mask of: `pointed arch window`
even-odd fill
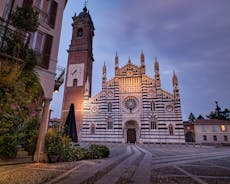
[[[73,87],[77,87],[78,80],[77,79],[73,79]]]
[[[107,129],[113,129],[113,122],[112,117],[108,117],[107,124]]]
[[[169,126],[169,135],[173,135],[174,133],[173,127],[171,123]]]
[[[112,112],[112,103],[110,101],[108,104],[108,112]]]
[[[152,101],[150,105],[150,109],[151,111],[155,111],[155,103]]]
[[[81,28],[80,27],[77,31],[77,37],[82,37],[83,35],[83,29]]]
[[[96,125],[92,124],[90,130],[91,130],[91,134],[95,134],[95,126]]]

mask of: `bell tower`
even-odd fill
[[[92,69],[94,60],[92,50],[94,31],[94,26],[89,12],[85,6],[82,11],[78,16],[74,15],[73,19],[72,28],[72,37],[68,52],[68,59],[66,76],[64,94],[62,108],[62,118],[64,122],[65,122],[69,109],[70,105],[74,104],[75,109],[75,113],[76,125],[78,136],[81,139],[82,112],[83,108],[83,103],[85,92],[86,87],[88,91],[88,96],[91,97],[92,75]]]

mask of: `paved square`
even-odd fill
[[[87,184],[91,183],[104,184],[110,184],[114,183],[119,184],[134,183],[145,184],[152,183],[156,184],[160,183],[171,184],[230,184],[230,147],[220,147],[210,146],[166,144],[141,144],[137,145],[133,144],[112,144],[104,143],[110,148],[111,152],[110,157],[106,159],[96,160],[86,160],[75,162],[48,164],[41,163],[39,164],[24,164],[5,166],[0,166],[0,184],[14,184],[18,183],[31,184],[37,184],[44,183],[49,184],[53,183],[58,184],[67,184],[76,183]]]

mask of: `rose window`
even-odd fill
[[[125,99],[124,103],[125,107],[131,111],[135,109],[137,106],[138,102],[136,98],[132,97],[129,97]]]

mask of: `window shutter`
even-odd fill
[[[44,44],[43,53],[43,59],[42,66],[47,69],[49,68],[50,55],[51,53],[52,45],[53,37],[50,35],[46,35]]]
[[[23,3],[23,7],[30,6],[34,5],[33,4],[33,0],[24,0]]]
[[[50,27],[54,28],[55,27],[56,17],[58,5],[56,1],[52,0],[54,1],[51,1],[50,11],[49,12],[48,19],[48,23],[50,26]]]

